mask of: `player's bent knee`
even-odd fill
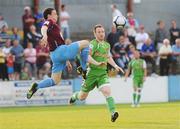
[[[60,83],[61,79],[61,73],[53,73],[51,77],[53,80],[55,84],[56,85]]]
[[[55,84],[56,85],[60,83],[60,79],[53,79]]]
[[[109,96],[111,95],[111,91],[109,90],[104,90],[103,92],[104,96],[108,97]]]
[[[107,87],[102,87],[100,90],[103,94],[105,97],[111,96],[111,90],[109,86],[105,86]]]
[[[89,46],[90,42],[87,40],[83,40],[79,41],[80,50],[81,49],[82,49]]]

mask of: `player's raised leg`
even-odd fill
[[[79,41],[72,43],[69,45],[63,46],[67,49],[65,50],[66,51],[62,50],[61,51],[64,51],[63,54],[64,52],[64,57],[67,58],[63,60],[68,60],[75,59],[75,56],[76,58],[79,52],[80,54],[80,65],[82,66],[78,66],[77,70],[80,75],[81,73],[84,79],[86,78],[85,74],[86,75],[87,64],[89,52],[89,41],[87,40],[83,40]],[[60,50],[59,51],[60,54]]]
[[[111,93],[110,84],[105,84],[101,85],[99,89],[105,97],[106,98],[107,106],[109,110],[109,111],[111,114],[111,121],[114,122],[115,122],[119,115],[117,111],[115,109],[115,104],[114,99],[111,95]]]
[[[41,88],[45,88],[54,86],[59,83],[60,83],[61,77],[61,72],[57,72],[59,73],[52,73],[52,74],[51,78],[48,78],[37,83],[36,82],[31,85],[31,87],[27,93],[27,98],[30,99],[37,90]]]
[[[89,41],[85,40],[81,40],[80,42],[79,40],[79,46],[81,51],[80,54],[80,61],[81,67],[78,67],[77,72],[78,70],[78,73],[82,74],[83,78],[86,79],[86,71],[88,58],[89,52]]]

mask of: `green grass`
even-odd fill
[[[36,107],[22,107],[0,108],[0,129],[180,129],[180,102],[176,102],[172,103],[148,104],[142,104],[140,108],[131,108],[130,105],[125,105],[123,104],[117,105],[117,110],[119,111],[120,115],[119,119],[114,123],[110,122],[110,115],[107,110],[105,105],[95,106],[58,106]]]

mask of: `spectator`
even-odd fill
[[[13,27],[12,30],[12,34],[13,32],[12,36],[12,40],[18,40],[20,43],[21,38],[19,34],[18,33],[18,28],[17,27]]]
[[[50,71],[51,67],[51,64],[48,62],[46,62],[43,66],[41,70],[40,71],[39,76],[40,74],[40,78],[44,79],[49,78],[49,77],[51,73],[51,69]]]
[[[7,71],[5,61],[5,56],[1,47],[0,48],[0,79],[1,77],[4,82],[5,79],[9,80],[7,75]]]
[[[8,24],[7,23],[4,19],[2,15],[0,13],[0,33],[4,25],[7,29],[8,28]]]
[[[115,43],[115,44],[112,49],[113,56],[115,61],[121,68],[126,69],[127,67],[128,62],[129,60],[128,55],[126,51],[129,44],[128,42],[125,42],[125,39],[123,35],[119,37],[119,42]]]
[[[126,26],[129,28],[133,28],[135,30],[139,28],[139,24],[137,20],[134,18],[134,14],[132,12],[128,12],[127,15],[127,21]]]
[[[118,7],[114,4],[112,6],[111,4],[112,14],[112,19],[116,16],[122,16],[122,14],[120,10],[116,8]]]
[[[61,27],[62,31],[61,29],[63,36],[63,37],[66,41],[67,38],[70,38],[70,34],[68,22],[70,18],[70,17],[69,13],[65,10],[66,8],[66,7],[63,3],[63,5],[61,5],[61,10],[60,17],[61,23]]]
[[[158,49],[159,51],[159,49],[163,44],[163,40],[167,38],[168,38],[168,34],[165,28],[165,24],[164,21],[161,20],[157,22],[158,28],[156,29],[155,36],[155,45],[156,49]]]
[[[12,47],[11,44],[11,40],[9,39],[7,39],[5,45],[4,49],[3,47],[3,52],[5,55],[6,58],[10,52]]]
[[[27,40],[27,33],[30,32],[30,26],[34,24],[35,20],[31,12],[31,8],[28,6],[27,5],[24,9],[24,15],[22,17],[23,26],[24,38],[24,44],[22,45],[26,46]]]
[[[36,56],[37,54],[36,53],[36,49],[34,49],[31,42],[28,42],[27,47],[24,51],[25,63],[25,67],[26,65],[29,70],[29,74],[31,79],[36,78],[37,71],[36,62],[36,58],[37,60]]]
[[[154,45],[151,39],[149,38],[145,41],[145,45],[144,43],[141,50],[142,58],[146,60],[144,61],[151,63],[152,65],[152,75],[155,74],[155,68],[156,70],[155,61],[156,53]]]
[[[29,72],[30,74],[29,70],[30,71],[27,66],[24,66],[21,73],[20,74],[20,79],[23,80],[30,80],[31,78],[30,79],[30,75]]]
[[[42,35],[40,33],[36,32],[36,27],[33,25],[31,25],[30,28],[30,32],[28,32],[27,37],[29,43],[30,41],[33,45],[33,47],[34,49],[42,37]]]
[[[130,59],[130,60],[134,59],[134,54],[132,53],[136,52],[136,49],[134,45],[132,44],[130,44],[129,47],[128,52],[128,56]]]
[[[45,47],[40,44],[40,41],[39,44],[36,46],[37,60],[36,62],[38,71],[37,70],[38,76],[39,77],[37,78],[42,79],[44,75],[43,74],[43,70],[47,68],[45,66],[46,62],[50,62],[48,61],[49,57],[49,51],[48,47]]]
[[[126,25],[128,33],[128,35],[130,39],[130,40],[134,45],[135,43],[135,38],[137,31],[138,27],[139,29],[139,24],[137,20],[135,19],[133,15],[135,15],[131,12],[128,12],[127,15],[127,21]]]
[[[11,39],[12,39],[11,35],[10,35],[7,33],[8,29],[5,25],[4,27],[3,25],[2,30],[0,33],[0,47],[4,46],[6,41],[6,40]]]
[[[6,63],[7,67],[7,70],[8,76],[10,80],[14,80],[15,79],[14,76],[14,60],[15,62],[14,56],[10,53],[9,52],[6,58],[7,65]]]
[[[168,39],[164,39],[163,41],[163,45],[161,46],[159,51],[160,61],[160,75],[162,76],[170,74],[169,73],[169,66],[171,61],[170,60],[172,52],[172,49],[170,45],[170,41]]]
[[[129,35],[128,37],[128,32],[126,28],[123,29],[123,34],[121,35],[124,35],[125,41],[126,42],[130,42]]]
[[[41,28],[44,22],[43,14],[39,12],[40,13],[38,13],[34,15],[35,21],[35,25],[37,29],[37,32],[40,33],[41,33]]]
[[[19,80],[20,78],[19,79],[21,71],[21,70],[23,66],[24,62],[23,55],[24,50],[22,46],[20,45],[18,40],[14,40],[13,42],[13,46],[11,50],[12,55],[16,56],[15,57],[14,68],[15,76],[15,80]]]
[[[139,27],[139,31],[136,35],[135,39],[136,43],[136,46],[137,50],[141,51],[143,45],[147,40],[149,37],[149,35],[145,32],[144,27],[145,26],[141,25]]]
[[[175,45],[172,46],[172,51],[173,59],[173,63],[172,61],[173,65],[171,66],[173,66],[172,70],[173,74],[176,74],[177,72],[178,67],[176,66],[180,65],[180,38],[177,38],[175,41]]]
[[[172,45],[175,44],[175,40],[178,38],[180,38],[180,28],[178,28],[175,20],[172,20],[171,23],[171,28],[169,29],[170,35],[170,41]]]
[[[120,35],[122,35],[124,34],[119,31],[117,33],[116,28],[115,26],[112,26],[112,30],[111,31],[108,35],[107,38],[107,42],[110,44],[111,48],[112,49],[115,43],[117,43],[119,39],[118,39]]]

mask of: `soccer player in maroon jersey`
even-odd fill
[[[43,36],[41,41],[42,45],[47,46],[48,44],[50,52],[50,57],[52,61],[53,65],[52,66],[52,73],[51,78],[48,78],[39,82],[36,82],[32,84],[27,94],[27,98],[30,99],[35,92],[40,88],[44,88],[54,86],[60,82],[62,72],[66,66],[70,69],[72,69],[72,67],[68,60],[74,59],[80,51],[80,53],[82,70],[86,71],[86,65],[88,57],[89,51],[89,41],[85,40],[78,41],[70,44],[71,45],[66,45],[62,36],[60,33],[60,28],[56,22],[57,22],[58,17],[55,9],[51,8],[46,8],[43,14],[46,21],[45,20],[44,24],[41,29],[41,32]]]

